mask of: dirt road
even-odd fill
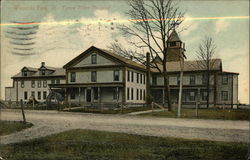
[[[107,131],[128,133],[144,135],[167,137],[167,136],[174,137],[178,137],[190,139],[201,139],[232,142],[248,142],[249,138],[249,121],[243,121],[206,120],[188,119],[161,118],[133,116],[129,115],[104,115],[98,114],[76,113],[49,111],[26,111],[26,120],[34,124],[34,126],[28,129],[12,134],[0,137],[1,144],[5,144],[19,142],[48,135],[53,134],[72,129],[85,129]],[[22,120],[21,112],[17,110],[5,110],[1,110],[1,120]]]

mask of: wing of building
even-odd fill
[[[79,105],[90,104],[107,104],[110,106],[116,106],[120,104],[128,106],[145,104],[146,100],[146,91],[147,71],[145,65],[138,63],[106,50],[92,46],[60,68],[46,67],[43,63],[39,69],[33,68],[25,67],[16,75],[12,77],[13,81],[13,88],[6,88],[6,100],[10,99],[19,101],[21,99],[26,100],[29,95],[35,94],[40,101],[44,100],[50,89],[60,89],[65,99],[65,103]],[[181,69],[180,65],[180,61],[184,60],[184,64],[183,70],[184,74],[183,79],[183,94],[182,101],[184,106],[194,105],[198,101],[205,105],[207,96],[206,83],[206,68],[202,66],[203,61],[189,61],[185,60],[185,45],[180,39],[174,30],[167,42],[168,48],[168,61],[166,66],[169,77],[169,81],[171,92],[171,99],[173,103],[177,103],[179,87],[180,82],[179,77]],[[210,62],[210,67],[211,74],[209,82],[209,101],[210,105],[219,105],[226,104],[232,106],[238,104],[238,73],[226,72],[222,70],[222,59],[212,59]],[[151,68],[150,89],[154,101],[160,104],[167,104],[164,98],[164,89],[163,76],[157,69]],[[150,62],[158,63],[158,67],[162,70],[163,65],[161,64],[160,57],[157,57]],[[60,80],[60,83],[56,83],[56,80]],[[43,93],[43,98],[40,97]]]
[[[10,101],[8,100],[15,101],[20,101],[21,99],[25,102],[27,102],[31,96],[35,97],[35,99],[39,102],[43,102],[47,99],[46,98],[49,93],[49,84],[58,84],[65,83],[65,70],[62,68],[58,68],[46,66],[44,62],[42,62],[40,67],[38,68],[24,67],[20,70],[21,71],[12,77],[13,81],[13,86],[11,87],[6,87],[5,90],[5,100]]]

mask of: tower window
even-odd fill
[[[169,43],[170,47],[176,46],[176,42],[171,42]]]

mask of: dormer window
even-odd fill
[[[45,75],[45,70],[42,70],[41,73],[43,75]]]
[[[27,71],[24,71],[23,74],[23,76],[27,76]]]
[[[169,43],[170,47],[172,47],[176,46],[176,42],[171,42]]]
[[[91,59],[92,64],[96,64],[97,62],[97,55],[96,54],[92,54]]]

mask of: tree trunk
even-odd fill
[[[182,90],[183,76],[183,71],[181,71],[180,76],[180,85],[179,90],[178,105],[178,112],[177,116],[180,117],[181,117],[181,109],[182,95]]]
[[[209,89],[210,81],[210,73],[209,72],[211,71],[207,71],[207,84],[206,88],[207,94],[207,99],[206,103],[207,101],[206,107],[209,108],[209,103],[210,93],[209,91],[210,87]]]
[[[165,97],[166,101],[167,99],[168,107],[168,111],[171,111],[172,109],[171,103],[170,92],[169,81],[166,68],[166,62],[163,62],[163,71],[164,83]]]

